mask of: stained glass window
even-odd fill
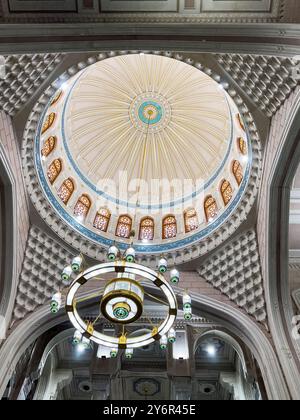
[[[46,157],[54,150],[56,143],[56,137],[54,136],[50,136],[44,143],[43,147],[41,152],[42,156]]]
[[[220,187],[222,197],[224,202],[225,206],[228,204],[231,199],[233,195],[233,191],[230,182],[226,180],[224,180],[221,185],[221,189]]]
[[[62,164],[61,159],[55,159],[50,165],[47,172],[47,175],[50,183],[53,184],[57,178],[60,173],[62,169]]]
[[[86,217],[88,213],[91,206],[91,202],[89,198],[86,194],[82,194],[84,195],[81,195],[76,204],[74,208],[74,215],[78,217]]]
[[[61,186],[58,191],[58,195],[65,205],[66,204],[67,204],[74,190],[74,184],[72,180],[72,179],[69,178],[65,180]]]
[[[240,114],[237,114],[237,118],[239,125],[243,131],[245,131],[245,127],[244,123]]]
[[[217,215],[218,211],[218,207],[217,206],[216,201],[211,195],[207,197],[204,202],[204,209],[207,221],[209,222],[213,220]]]
[[[167,239],[171,238],[176,237],[177,231],[177,224],[176,219],[175,217],[170,215],[171,216],[167,216],[163,219],[162,230],[162,237],[163,239]]]
[[[63,92],[62,91],[61,89],[60,92],[59,90],[53,99],[51,103],[51,106],[55,105],[60,99],[62,95]]]
[[[153,219],[149,217],[146,217],[142,219],[140,223],[139,235],[139,239],[142,240],[153,240],[154,236],[154,221]]]
[[[56,114],[52,112],[52,113],[49,114],[46,119],[43,125],[42,130],[42,134],[43,134],[53,125],[56,115]]]
[[[116,236],[125,238],[129,238],[130,236],[132,225],[132,220],[130,216],[126,215],[123,215],[119,217],[116,230]]]
[[[248,154],[247,153],[247,145],[245,140],[241,137],[240,137],[237,139],[238,143],[238,147],[240,152],[244,155]]]
[[[110,211],[106,208],[100,208],[96,214],[93,224],[93,226],[97,229],[101,231],[106,232],[107,230],[111,215]]]
[[[191,208],[184,211],[184,216],[185,232],[187,233],[192,231],[198,228],[199,226],[198,217],[195,209],[193,208]]]
[[[232,171],[236,180],[237,184],[240,185],[243,179],[243,172],[241,164],[236,160],[234,160],[232,164]]]

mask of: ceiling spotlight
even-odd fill
[[[216,352],[216,350],[214,346],[212,345],[208,345],[206,349],[206,350],[210,357],[211,356],[215,356]]]
[[[83,343],[79,343],[76,348],[78,352],[79,353],[83,353],[85,349],[85,347]]]

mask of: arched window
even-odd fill
[[[245,131],[245,127],[244,123],[240,114],[237,114],[237,118],[240,128],[244,131]]]
[[[54,150],[56,143],[56,137],[54,136],[50,136],[44,143],[43,147],[41,152],[42,156],[46,157]]]
[[[218,212],[218,208],[216,202],[216,201],[211,195],[207,197],[204,202],[204,208],[206,219],[209,222],[216,217]]]
[[[65,180],[61,186],[58,191],[58,195],[65,205],[66,204],[67,204],[70,198],[73,193],[74,189],[74,184],[72,180],[72,179],[69,178]]]
[[[185,232],[188,233],[198,228],[199,226],[198,217],[195,209],[193,208],[191,208],[184,211],[184,216]]]
[[[50,183],[53,184],[57,178],[60,173],[62,169],[62,164],[61,159],[55,159],[50,165],[47,172],[47,175]]]
[[[91,201],[87,195],[85,194],[84,194],[80,196],[74,208],[74,215],[78,217],[86,217],[90,209],[91,205]]]
[[[100,208],[96,214],[93,224],[93,226],[97,229],[101,231],[106,232],[107,230],[111,215],[110,211],[106,208]]]
[[[51,106],[55,105],[60,99],[62,95],[63,91],[61,90],[57,92],[55,96],[51,102]]]
[[[177,224],[176,219],[174,216],[170,215],[171,216],[167,216],[163,219],[162,228],[162,237],[163,239],[167,239],[176,237],[177,233]]]
[[[132,225],[132,220],[130,216],[126,215],[123,215],[119,217],[116,229],[116,236],[124,238],[129,238],[130,236]]]
[[[243,179],[243,172],[241,164],[236,160],[234,160],[232,164],[232,171],[238,185],[240,185]]]
[[[43,134],[53,125],[56,115],[56,114],[52,112],[52,113],[49,114],[46,119],[43,125],[42,130],[42,134]]]
[[[237,139],[239,151],[244,155],[248,154],[247,153],[247,145],[245,140],[241,137],[240,137]]]
[[[223,201],[225,205],[226,206],[230,201],[233,195],[233,191],[230,182],[226,180],[223,180],[223,181],[220,188]]]
[[[153,219],[149,217],[146,217],[142,219],[140,223],[139,234],[139,239],[142,240],[153,240],[154,236],[154,221]]]

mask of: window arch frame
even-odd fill
[[[98,230],[102,232],[107,232],[111,217],[111,213],[109,209],[106,207],[100,207],[96,213],[93,223],[93,227]],[[96,226],[97,218],[99,218],[97,217],[102,218],[105,220],[104,228],[102,229]],[[107,211],[107,215],[101,214],[101,210],[102,212],[103,210]]]
[[[47,157],[52,153],[56,146],[57,142],[57,137],[55,136],[50,136],[44,141],[43,146],[41,152],[42,157],[46,158]]]
[[[232,162],[231,168],[233,175],[236,181],[238,186],[240,186],[244,178],[243,168],[240,162],[236,159]],[[240,176],[236,175],[239,173],[240,173]],[[238,166],[235,168],[236,164]]]
[[[58,195],[62,202],[66,205],[67,205],[75,190],[75,184],[73,179],[69,177],[62,182],[62,183],[57,192]],[[60,194],[63,187],[69,192],[69,197],[68,195],[67,199],[62,198]],[[72,190],[65,184],[68,182],[72,183]]]
[[[63,166],[62,159],[60,158],[55,158],[50,164],[48,167],[47,172],[47,177],[51,185],[53,185],[62,171],[62,164]],[[50,174],[50,170],[54,168],[53,167],[55,168],[55,175],[50,177],[49,174]],[[56,162],[59,162],[59,170],[57,167]]]
[[[152,240],[154,239],[155,227],[155,222],[153,218],[149,216],[145,216],[140,220],[139,229],[139,240]],[[142,237],[142,231],[144,227],[144,229],[146,228],[151,229],[151,233],[149,238]],[[143,223],[147,222],[145,221],[151,221],[152,225],[146,226],[145,224],[143,227]]]
[[[199,228],[199,220],[197,212],[195,208],[191,207],[190,207],[186,209],[185,209],[183,213],[184,223],[185,233],[189,233]],[[195,219],[196,221],[196,225],[195,223],[194,227],[188,226],[188,222],[192,219]],[[193,211],[193,214],[188,216],[189,211],[190,212]]]
[[[119,216],[118,219],[115,231],[115,236],[118,237],[126,239],[128,239],[130,238],[130,234],[132,230],[132,227],[133,221],[131,216],[127,214],[123,214]],[[128,235],[119,235],[118,232],[119,229],[121,224],[128,226]],[[131,221],[128,223],[120,220],[123,218],[127,218]]]
[[[92,205],[92,201],[89,195],[85,193],[82,193],[77,200],[73,210],[73,213],[75,217],[81,217],[86,218],[90,210]],[[80,206],[81,206],[85,209],[84,213],[80,214],[78,214],[76,213],[80,211]],[[88,204],[87,204],[82,201],[83,199],[88,201]]]
[[[56,113],[54,112],[50,112],[52,113],[48,114],[43,124],[42,129],[42,134],[46,133],[53,125],[55,121],[56,117]]]
[[[162,238],[163,240],[167,239],[171,239],[176,237],[177,235],[177,222],[176,218],[173,214],[169,214],[164,217],[162,221]],[[175,233],[171,236],[166,235],[165,230],[165,228],[168,226],[175,226]],[[166,220],[169,218],[173,218],[174,220],[173,222],[167,223],[166,224]]]
[[[231,200],[232,200],[233,194],[233,189],[231,183],[227,179],[223,179],[221,182],[220,187],[220,193],[224,204],[226,207]],[[229,188],[231,191],[231,195],[229,199],[225,197],[226,192]],[[227,183],[227,185],[225,189],[223,189],[224,182],[225,183]]]
[[[237,139],[237,143],[239,152],[243,155],[246,156],[247,154],[248,149],[247,144],[247,143],[244,139],[243,137],[239,136]]]
[[[205,216],[207,223],[211,222],[213,220],[217,217],[219,211],[216,199],[210,194],[209,195],[205,197],[204,204],[203,204]],[[209,209],[214,205],[215,207],[215,211],[213,215],[209,215],[208,213]],[[212,203],[207,205],[208,200],[209,200],[212,199],[213,201]]]

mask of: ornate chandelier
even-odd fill
[[[51,313],[56,314],[62,306],[62,296],[65,295],[65,307],[68,317],[75,329],[73,344],[86,348],[90,347],[92,342],[110,349],[110,357],[116,357],[119,350],[124,349],[126,358],[132,358],[134,348],[146,346],[159,340],[161,349],[166,349],[167,345],[176,341],[176,334],[174,326],[178,310],[177,296],[173,289],[171,284],[178,284],[180,276],[178,271],[175,267],[170,270],[169,280],[165,279],[168,268],[168,263],[165,257],[159,258],[157,271],[135,262],[135,249],[131,246],[122,254],[116,246],[112,244],[107,253],[108,262],[88,267],[82,255],[75,257],[69,266],[65,267],[61,275],[63,286],[58,292],[53,295],[50,306]],[[127,327],[132,327],[142,316],[147,317],[144,302],[144,296],[149,296],[152,300],[160,303],[166,310],[164,319],[156,325],[151,324],[151,328],[141,335],[132,334]],[[80,314],[79,303],[94,299],[99,299],[99,313],[93,321],[84,319]],[[113,325],[119,326],[120,333],[112,335],[97,329],[101,318],[106,320]],[[192,309],[190,297],[186,291],[182,296],[184,320],[192,319]],[[93,279],[93,284],[101,281],[98,291],[79,297],[80,289]],[[103,286],[103,275],[111,277]],[[145,289],[154,289],[154,295],[150,295]],[[71,280],[75,274],[76,278]]]

